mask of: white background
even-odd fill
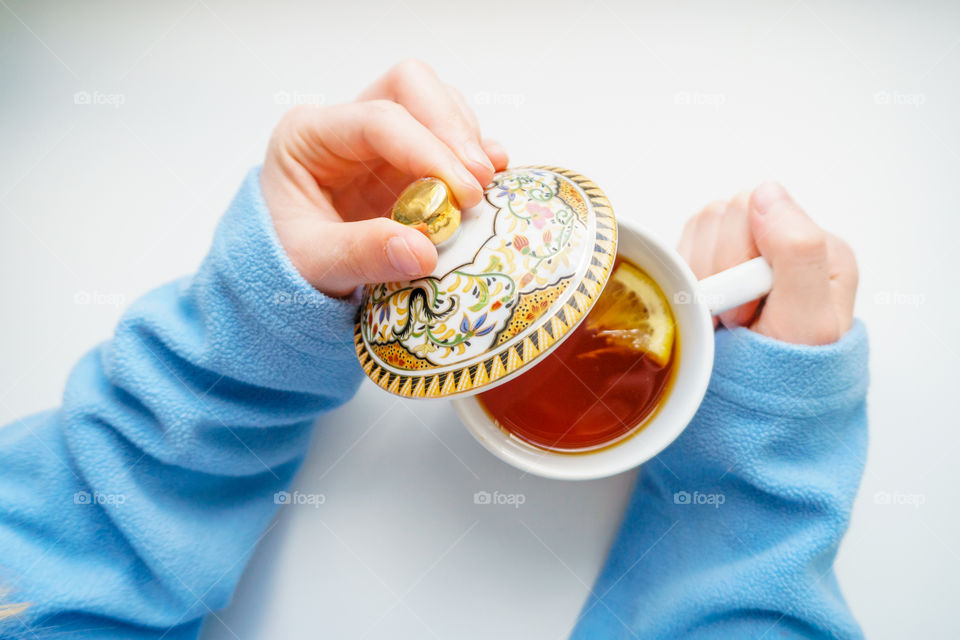
[[[521,2],[457,3],[422,0],[371,3],[83,2],[53,4],[0,0],[0,415],[2,422],[56,405],[69,368],[83,352],[108,336],[124,305],[157,284],[192,271],[205,253],[214,225],[248,167],[259,163],[269,131],[290,101],[346,101],[393,62],[412,55],[430,61],[475,107],[487,132],[505,142],[515,163],[551,163],[579,170],[604,187],[620,217],[639,222],[675,241],[685,218],[709,202],[771,178],[781,180],[817,220],[853,243],[863,271],[857,312],[868,324],[872,342],[871,439],[866,475],[836,567],[843,590],[869,637],[949,637],[960,635],[956,606],[960,568],[956,401],[960,163],[960,7],[946,3],[865,3],[857,8],[807,0],[745,3]],[[326,496],[326,505],[285,508],[256,553],[231,608],[209,622],[207,638],[371,637],[558,638],[567,634],[607,552],[633,475],[574,485],[521,476],[474,444],[447,404],[423,406],[399,402],[366,383],[354,401],[323,420],[296,488]],[[525,494],[521,509],[473,505],[475,490]],[[75,104],[74,93],[83,91],[121,104]]]

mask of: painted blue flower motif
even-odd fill
[[[487,313],[483,312],[472,324],[465,314],[462,317],[460,327],[460,332],[468,337],[477,336],[483,336],[489,333],[494,327],[493,323],[485,327],[481,327],[487,318]]]
[[[486,327],[483,328],[476,331],[475,335],[478,336],[483,336],[489,333],[493,330],[494,326],[495,325],[491,324]]]
[[[509,189],[501,183],[498,183],[495,188],[495,197],[501,197],[505,196],[509,194]]]
[[[383,322],[385,318],[389,319],[390,315],[390,305],[381,302],[377,305],[379,308],[378,322]]]

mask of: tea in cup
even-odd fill
[[[658,285],[669,305],[676,329],[668,377],[652,410],[635,423],[624,425],[624,433],[604,445],[575,449],[544,446],[544,442],[532,443],[501,425],[484,404],[483,395],[453,399],[457,413],[473,435],[484,447],[509,464],[532,474],[558,479],[581,480],[607,477],[633,468],[655,457],[679,436],[695,415],[708,386],[714,358],[714,327],[712,316],[760,297],[770,290],[773,276],[765,260],[757,258],[699,282],[679,254],[647,231],[620,221],[618,256],[642,269]],[[511,380],[502,384],[504,392],[509,391]],[[573,418],[566,416],[563,423],[569,423]]]
[[[525,471],[552,478],[590,479],[625,471],[655,456],[681,433],[702,401],[713,365],[713,315],[764,295],[771,287],[772,273],[761,257],[699,282],[676,252],[639,227],[617,222],[604,193],[589,179],[558,167],[523,167],[496,173],[481,203],[461,212],[458,229],[439,240],[437,266],[430,276],[409,282],[383,283],[365,287],[355,333],[356,350],[365,374],[387,391],[408,398],[452,398],[457,413],[478,441],[501,459]],[[437,185],[414,185],[422,211],[401,216],[413,223],[446,228],[452,216],[437,217],[423,202],[449,202]]]
[[[492,419],[503,429],[536,447],[559,452],[582,452],[611,445],[639,429],[656,410],[673,380],[674,354],[680,342],[670,306],[659,287],[645,272],[628,260],[618,257],[609,280],[593,308],[568,338],[542,361],[514,379],[479,394],[478,398]]]

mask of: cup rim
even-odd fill
[[[695,294],[686,299],[689,308],[684,308],[680,357],[672,386],[656,413],[645,421],[646,425],[623,439],[598,450],[579,452],[555,452],[538,448],[501,429],[488,415],[476,395],[452,398],[452,403],[459,417],[476,440],[489,451],[505,462],[525,472],[548,478],[567,480],[584,480],[608,477],[634,468],[655,457],[680,435],[695,415],[707,390],[714,358],[713,323],[709,309]],[[680,255],[641,226],[619,220],[619,252],[627,258],[639,262],[650,262],[635,258],[641,252],[649,253],[680,282],[664,293],[669,297],[684,291],[691,293],[698,291],[697,279]],[[698,345],[693,353],[686,345]],[[673,307],[675,318],[679,315],[675,303]],[[643,251],[632,249],[638,243]]]

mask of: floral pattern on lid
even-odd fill
[[[384,283],[365,286],[355,333],[355,347],[364,371],[373,381],[394,394],[409,397],[443,397],[474,393],[505,380],[558,345],[589,311],[607,280],[616,254],[616,223],[608,201],[596,185],[580,175],[555,167],[512,168],[495,175],[480,204],[463,212],[461,226],[456,235],[438,248],[440,256],[436,270],[428,277],[409,282]]]

